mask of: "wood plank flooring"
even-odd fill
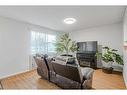
[[[126,89],[122,74],[123,73],[117,72],[113,72],[113,74],[107,74],[102,71],[102,69],[98,69],[100,70],[96,70],[94,73],[93,78],[93,83],[92,87],[96,89]]]
[[[38,75],[36,71],[37,70],[35,70],[21,74],[11,77],[10,77],[6,79],[2,80],[2,82],[1,82],[4,89],[61,89],[59,87],[52,83],[44,79],[41,79],[40,75],[39,77]]]
[[[35,70],[21,74],[11,77],[5,79],[1,81],[2,85],[4,89],[60,89],[59,87],[52,83],[44,79],[41,79],[36,72],[36,70]],[[95,89],[126,89],[123,78],[121,73],[119,73],[107,74],[103,73],[101,69],[97,69],[99,70],[95,70],[93,78],[93,83],[92,87]]]

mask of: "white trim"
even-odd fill
[[[0,78],[0,80],[13,76],[23,73],[30,71],[31,70],[26,70],[24,71],[23,71],[15,73],[9,75],[3,76]]]

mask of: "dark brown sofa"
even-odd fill
[[[41,77],[49,80],[50,82],[50,72],[47,62],[46,64],[46,59],[43,57],[38,56],[40,57],[36,56],[34,56],[35,61],[37,65],[37,72]]]
[[[78,65],[74,64],[65,64],[67,65],[62,64],[58,61],[53,60],[52,58],[42,57],[34,57],[37,64],[37,71],[40,76],[47,79],[52,82],[56,84],[62,88],[67,89],[88,89],[92,88],[92,78],[94,70],[90,68],[82,68]]]
[[[56,75],[56,84],[63,88],[68,89],[75,89],[73,88],[77,89],[81,89],[85,88],[83,89],[88,89],[92,88],[92,78],[94,70],[90,68],[82,68],[77,65],[72,65],[66,64],[68,65],[63,65],[54,61],[52,61],[53,68]]]

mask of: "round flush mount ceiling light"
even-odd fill
[[[64,23],[68,24],[72,24],[76,22],[76,19],[74,18],[65,18],[64,21]]]

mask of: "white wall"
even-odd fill
[[[118,23],[118,24],[105,25],[105,26],[96,27],[83,30],[74,32],[71,32],[70,35],[72,39],[78,41],[76,42],[91,41],[98,41],[98,44],[104,46],[108,46],[115,49],[119,50],[119,53],[122,54],[123,54],[123,53],[122,49],[123,50],[122,46],[123,48],[122,42],[123,44],[123,34],[122,23]]]
[[[127,88],[127,50],[124,49],[123,51],[124,53],[124,61],[123,74],[126,86]],[[124,38],[123,41],[127,41],[127,9],[126,9],[124,17],[123,28],[124,33],[122,34],[124,34]]]
[[[51,31],[53,30],[49,30],[45,28],[39,26],[33,25],[26,23],[18,21],[16,21],[12,19],[1,17],[0,18],[0,79],[12,75],[19,73],[24,72],[28,70],[29,70],[30,60],[29,58],[30,54],[30,30],[45,31],[45,32],[56,33]]]
[[[0,32],[0,78],[6,77],[11,75],[14,74],[25,71],[29,69],[28,67],[30,66],[28,66],[29,60],[29,35],[28,30],[26,25],[22,23],[8,19],[7,19],[0,17],[0,27],[1,25]]]

